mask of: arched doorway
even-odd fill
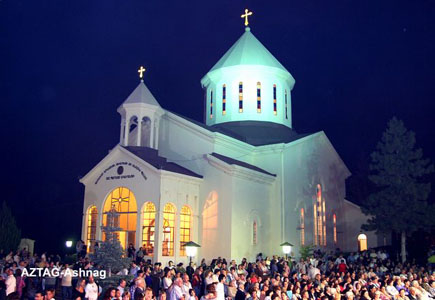
[[[367,236],[365,234],[361,233],[360,235],[359,233],[357,240],[358,238],[358,249],[359,251],[363,251],[367,250]]]
[[[137,206],[134,194],[127,187],[118,187],[111,191],[106,198],[103,211],[103,226],[107,226],[107,212],[115,210],[118,214],[112,225],[121,229],[116,234],[124,250],[130,243],[135,245],[137,217]],[[103,233],[103,241],[105,237]]]

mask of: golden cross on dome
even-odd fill
[[[248,11],[250,10],[246,9],[245,9],[245,14],[241,15],[241,18],[245,18],[245,26],[248,26],[249,22],[248,21],[248,17],[252,15],[254,13]]]
[[[140,79],[143,79],[143,74],[146,70],[142,65],[138,70],[139,75]]]

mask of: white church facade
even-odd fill
[[[254,258],[259,251],[267,255],[281,254],[280,243],[287,242],[294,244],[293,253],[297,257],[300,245],[310,245],[329,250],[337,248],[347,251],[355,251],[361,224],[366,220],[359,207],[345,199],[345,181],[350,173],[323,131],[311,134],[299,134],[293,129],[292,118],[291,94],[295,81],[292,76],[247,28],[239,39],[201,80],[205,95],[205,125],[162,108],[142,80],[136,88],[117,110],[121,116],[120,142],[99,163],[80,180],[85,186],[82,229],[82,238],[92,250],[95,241],[105,239],[100,228],[105,224],[108,210],[115,209],[119,214],[118,226],[123,229],[117,233],[121,243],[125,248],[129,244],[146,249],[148,257],[156,261],[187,261],[184,245],[188,240],[202,245],[195,260],[203,258],[210,259],[220,256],[229,259]],[[367,232],[368,247],[377,247],[377,237]]]

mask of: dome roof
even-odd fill
[[[209,72],[222,68],[240,65],[258,65],[277,68],[282,70],[288,73],[288,70],[280,63],[250,31],[249,27],[246,27],[246,31],[215,65]]]

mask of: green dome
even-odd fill
[[[282,70],[288,73],[288,70],[280,63],[250,31],[249,27],[246,27],[246,31],[215,65],[209,72],[222,68],[241,65],[258,65],[277,68]]]

